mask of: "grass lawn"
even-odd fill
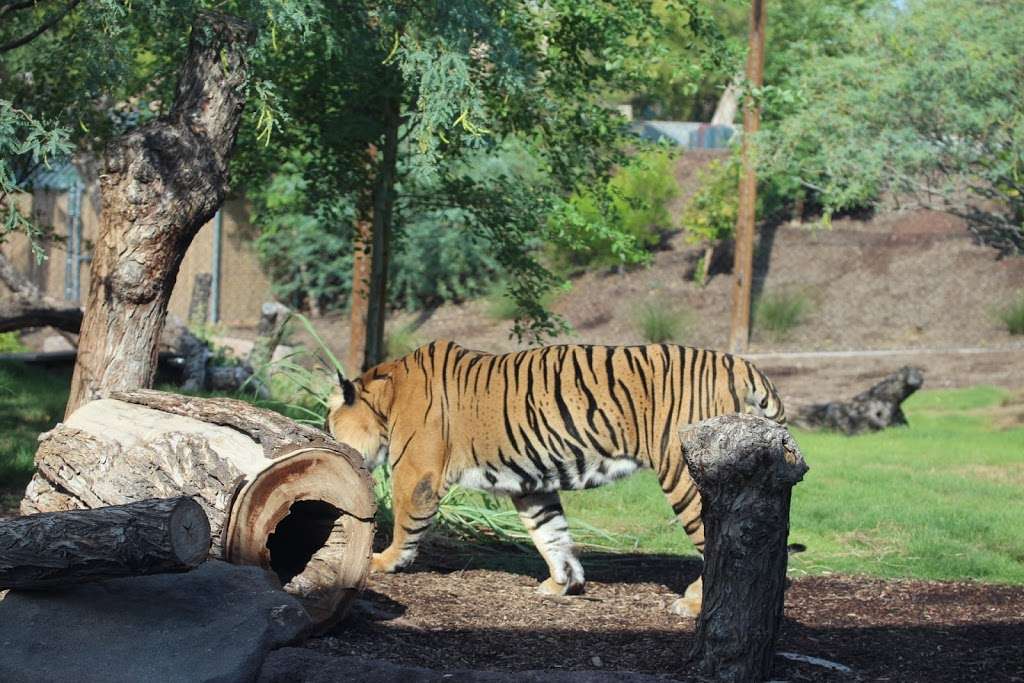
[[[922,391],[903,404],[911,426],[854,437],[793,430],[811,470],[793,492],[790,541],[807,545],[807,551],[790,557],[790,569],[793,574],[861,573],[884,577],[907,577],[948,580],[969,578],[995,582],[1024,583],[1024,427],[997,429],[993,417],[1008,395],[1003,390],[981,387],[971,389]],[[615,545],[622,549],[634,548],[640,552],[690,554],[694,552],[678,524],[670,524],[672,516],[652,472],[644,472],[614,485],[590,491],[563,494],[568,515],[621,535]]]
[[[858,437],[793,431],[811,468],[804,481],[794,489],[790,541],[807,545],[807,551],[790,557],[791,573],[862,573],[878,576],[1024,583],[1024,426],[1000,429],[996,419],[1008,392],[979,386],[971,389],[921,391],[903,405],[911,426]],[[643,472],[609,487],[563,494],[569,519],[614,533],[612,539],[590,538],[615,550],[650,553],[689,554],[695,553],[672,515],[651,472]],[[67,395],[69,373],[51,372],[14,363],[0,363],[0,494],[21,489],[30,477],[37,436],[61,419]],[[462,513],[458,503],[448,509],[451,517]],[[460,500],[471,505],[476,496],[467,493]]]
[[[62,419],[69,391],[70,371],[50,371],[14,362],[0,362],[0,495],[13,489],[22,489],[32,475],[37,436],[42,432],[48,430]]]

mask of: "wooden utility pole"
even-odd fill
[[[760,108],[755,99],[749,93],[744,101],[744,118],[741,142],[742,167],[739,188],[739,206],[735,240],[734,279],[729,349],[733,354],[746,351],[749,339],[756,199],[756,166],[754,158],[752,137],[758,132],[760,121]],[[765,29],[764,0],[752,0],[751,7],[748,56],[746,68],[747,88],[760,88],[763,84]]]

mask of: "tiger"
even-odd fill
[[[697,550],[703,555],[704,539],[700,497],[682,456],[679,427],[721,414],[748,412],[785,424],[785,409],[773,384],[754,365],[729,353],[665,344],[630,346],[554,345],[498,355],[466,349],[450,341],[435,341],[395,360],[377,365],[352,381],[338,373],[339,385],[330,397],[326,428],[332,436],[358,450],[371,470],[387,461],[390,465],[394,523],[392,544],[372,558],[371,571],[393,572],[413,562],[419,541],[436,515],[441,498],[452,484],[509,497],[550,572],[537,591],[561,596],[582,593],[585,584],[558,492],[595,487],[620,479],[643,467],[654,470],[671,508]],[[702,585],[699,577],[670,608],[679,615],[696,616],[700,609]]]

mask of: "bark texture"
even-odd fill
[[[905,366],[866,391],[845,402],[838,401],[811,405],[797,412],[793,420],[794,424],[809,429],[826,429],[840,431],[848,435],[871,431],[878,431],[892,426],[907,425],[907,420],[901,408],[901,403],[923,385],[923,371],[919,368]]]
[[[49,588],[117,577],[188,571],[205,561],[210,548],[210,525],[203,508],[187,496],[168,499],[151,499],[120,506],[62,512],[42,513],[0,522],[0,589]]]
[[[264,302],[261,307],[261,314],[258,329],[258,334],[248,360],[250,366],[258,370],[270,363],[276,349],[283,337],[286,325],[290,317],[290,310],[282,304],[275,302]]]
[[[245,22],[223,15],[204,11],[197,14],[170,113],[113,141],[107,149],[100,179],[103,197],[100,232],[93,254],[89,296],[66,415],[84,403],[115,391],[150,386],[156,369],[157,344],[172,289],[185,251],[200,227],[214,216],[227,191],[229,159],[242,113],[248,72],[247,55],[253,32]]]
[[[188,313],[188,325],[194,328],[200,327],[208,323],[212,286],[212,275],[208,273],[197,273],[194,278]]]
[[[719,416],[681,430],[685,461],[702,498],[706,540],[702,611],[698,617],[695,644],[690,656],[703,674],[716,681],[760,681],[770,677],[775,643],[783,612],[791,487],[801,480],[808,468],[795,442],[786,428],[764,418],[743,414]]]
[[[83,314],[81,308],[74,304],[42,295],[38,287],[11,265],[4,255],[0,252],[0,279],[11,291],[13,296],[0,301],[0,332],[14,331],[30,327],[52,326],[63,331],[77,333],[81,326]]]
[[[364,584],[369,569],[375,508],[370,477],[357,453],[316,429],[295,423],[278,414],[230,398],[202,399],[139,389],[88,403],[56,428],[41,436],[36,458],[37,471],[22,502],[22,513],[117,505],[144,498],[184,495],[193,497],[209,517],[212,536],[211,555],[234,563],[259,565],[276,571],[286,591],[298,597],[318,624],[326,627],[341,618]]]

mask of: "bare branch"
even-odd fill
[[[18,38],[12,40],[0,45],[0,53],[6,52],[22,46],[30,42],[57,24],[79,4],[82,0],[72,0],[60,11],[56,13],[34,30]]]

